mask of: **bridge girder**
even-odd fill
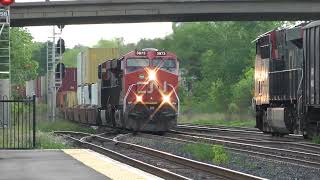
[[[190,21],[202,21],[241,20],[311,20],[320,18],[320,1],[304,0],[305,1],[292,0],[288,1],[256,0],[118,0],[88,1],[73,1],[20,3],[16,3],[11,6],[11,26],[30,26],[67,24],[88,24],[111,23],[151,22],[171,21],[175,22]]]

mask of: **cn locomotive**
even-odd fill
[[[77,78],[80,82],[87,82],[85,83],[78,83],[78,103],[72,105],[68,102],[58,103],[62,112],[64,112],[66,118],[83,124],[87,124],[99,126],[109,126],[137,131],[164,132],[176,126],[180,107],[180,103],[178,95],[179,62],[176,55],[172,52],[162,51],[152,48],[132,51],[118,58],[103,60],[96,68],[92,66],[87,70],[82,71],[83,67],[79,66]],[[116,54],[116,49],[99,49],[101,50],[90,49],[91,55],[84,56],[84,58],[78,58],[82,64],[92,64],[97,59],[95,53],[102,54],[109,56]],[[96,71],[95,77],[87,78],[85,74],[93,75],[92,71]],[[70,101],[73,97],[62,97],[59,99]],[[64,93],[67,94],[76,94],[74,93]],[[86,83],[96,81],[93,83]]]
[[[308,23],[304,23],[291,28],[279,29],[268,32],[258,37],[256,41],[255,78],[255,89],[253,103],[256,113],[256,127],[265,133],[271,133],[272,135],[301,134],[307,139],[320,134],[320,20]]]
[[[176,55],[172,53],[151,48],[147,48],[140,51],[133,51],[128,53],[120,58],[106,61],[99,65],[99,79],[101,86],[101,107],[98,108],[101,125],[106,125],[139,131],[166,131],[175,126],[177,122],[177,117],[179,112],[178,81],[179,63]]]

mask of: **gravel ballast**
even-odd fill
[[[319,179],[320,175],[320,169],[306,167],[288,163],[277,161],[249,155],[244,153],[238,153],[228,150],[226,150],[229,156],[229,162],[226,164],[216,164],[209,160],[205,162],[242,172],[265,178],[272,179],[299,179],[303,180],[308,179]],[[148,135],[143,134],[139,134],[135,136],[131,135],[119,136],[118,140],[131,143],[140,145],[167,152],[187,158],[198,160],[190,153],[185,151],[184,148],[187,143],[182,142],[168,139],[164,136]]]

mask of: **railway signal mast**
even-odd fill
[[[11,87],[11,76],[10,72],[11,68],[10,49],[10,5],[15,1],[11,0],[0,0],[0,96],[9,96],[12,94],[10,93]]]
[[[60,32],[56,32],[56,28],[57,27],[53,26],[53,36],[49,37],[49,41],[47,43],[47,77],[48,95],[47,102],[48,116],[48,120],[53,121],[55,121],[56,109],[56,96],[57,92],[61,86],[62,84],[62,80],[64,73],[64,66],[61,64],[64,51],[65,51],[65,47],[64,40],[61,38],[63,26],[58,26]]]

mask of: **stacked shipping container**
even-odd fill
[[[57,93],[57,106],[63,108],[71,108],[76,106],[77,104],[78,106],[77,99],[77,69],[75,68],[65,68],[65,75],[63,79],[62,80],[62,84]]]
[[[113,59],[119,57],[119,52],[117,48],[90,48],[85,51],[78,54],[77,59],[77,84],[78,88],[77,97],[79,105],[99,105],[99,93],[98,72],[98,65],[108,59]]]
[[[44,101],[46,100],[47,90],[46,76],[39,76],[37,79],[28,81],[26,83],[25,92],[25,96],[30,96],[36,95],[37,100],[40,101]]]

